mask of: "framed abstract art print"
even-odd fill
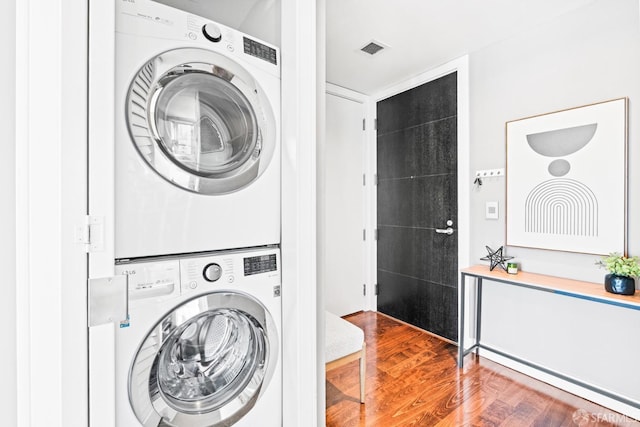
[[[525,247],[603,255],[613,252],[626,253],[627,201],[627,97],[508,122],[506,126],[507,179],[507,245]]]

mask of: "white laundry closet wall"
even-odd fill
[[[16,151],[15,128],[15,93],[16,71],[15,67],[3,66],[0,70],[0,91],[3,95],[0,99],[0,129],[3,129],[2,142],[2,153],[0,159],[0,227],[0,257],[3,273],[3,294],[0,300],[0,324],[14,326],[16,321],[16,267],[15,259],[16,239],[16,226],[15,205],[16,201],[15,158]],[[8,0],[0,3],[0,40],[0,55],[6,64],[13,64],[15,59],[15,41],[16,37],[15,26],[15,0]],[[3,385],[0,389],[0,399],[3,403],[3,424],[11,426],[17,425],[16,369],[8,368],[3,375]],[[6,349],[14,349],[16,345],[16,329],[8,326],[3,334],[3,344]],[[12,351],[1,351],[0,356],[0,367],[16,367],[16,353]]]

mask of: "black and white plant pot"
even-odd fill
[[[625,276],[621,276],[613,274],[607,274],[605,277],[605,290],[611,293],[625,295],[633,295],[635,292],[635,282],[634,278]]]

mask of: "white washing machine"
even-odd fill
[[[129,318],[116,328],[116,426],[121,427],[214,427],[223,426],[246,427],[278,427],[282,425],[282,405],[280,259],[278,248],[270,247],[244,251],[219,252],[185,258],[164,257],[117,264],[115,273],[128,275],[129,299]]]
[[[220,24],[150,0],[116,1],[115,116],[115,257],[120,259],[280,244],[280,85],[279,50],[273,46]]]

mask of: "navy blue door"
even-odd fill
[[[379,311],[453,341],[457,341],[457,144],[457,75],[453,73],[378,102],[377,107],[377,166],[378,180],[377,195],[378,251],[377,255],[378,305]],[[447,228],[447,221],[451,221],[452,235],[435,232]]]

